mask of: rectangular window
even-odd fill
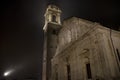
[[[55,76],[56,79],[54,80],[58,80],[58,72],[56,72],[56,78]]]
[[[86,65],[87,75],[88,79],[92,79],[91,71],[90,64],[91,63],[87,63]]]
[[[68,80],[71,80],[71,76],[70,65],[67,65],[67,74]]]
[[[117,55],[120,62],[120,54],[118,49],[116,49]]]

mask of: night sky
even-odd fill
[[[48,4],[54,4],[60,7],[62,11],[62,20],[63,20],[72,16],[74,16],[89,20],[95,22],[97,22],[105,26],[110,27],[117,30],[120,25],[120,3],[114,0],[3,0],[0,4],[1,9],[1,13],[0,20],[1,18],[0,31],[0,49],[1,47],[0,56],[0,79],[5,78],[10,78],[11,80],[15,79],[19,79],[32,78],[35,80],[41,80],[42,59],[43,45],[43,31],[42,29],[44,25],[44,14]],[[7,71],[12,71],[10,75],[5,77],[3,77],[3,73]]]

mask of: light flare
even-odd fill
[[[7,76],[11,74],[12,72],[12,70],[8,71],[7,70],[4,74],[4,76]]]

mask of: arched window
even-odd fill
[[[52,21],[55,22],[56,22],[56,16],[54,14],[52,17]]]
[[[117,55],[117,56],[120,62],[120,54],[118,49],[116,49]]]
[[[66,57],[66,61],[67,65],[66,64],[67,72],[67,80],[71,80],[71,69],[69,61],[69,57]]]
[[[71,80],[71,71],[70,64],[67,64],[67,77],[68,79],[66,80]]]
[[[87,75],[88,79],[92,79],[91,69],[90,64],[91,63],[87,63],[86,66]]]

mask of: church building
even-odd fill
[[[75,17],[72,17],[63,21],[63,23],[62,24],[60,19],[62,11],[56,6],[54,5],[49,5],[45,13],[45,24],[43,28],[44,32],[44,42],[43,63],[42,80],[120,80],[120,31],[113,30],[109,28],[105,27],[98,23],[90,21]]]

